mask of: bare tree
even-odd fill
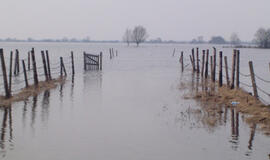
[[[148,35],[146,29],[142,26],[138,25],[140,26],[136,26],[133,31],[133,40],[137,45],[138,47],[139,45],[139,44],[144,42],[148,37]]]
[[[241,42],[240,38],[238,37],[237,33],[232,33],[231,38],[230,36],[230,41],[232,45],[239,45]]]
[[[256,43],[260,46],[259,47],[265,48],[269,48],[270,46],[270,29],[267,30],[263,28],[259,28],[261,29],[258,29],[255,35],[255,39]]]
[[[132,30],[127,28],[125,32],[123,37],[123,41],[126,42],[128,46],[129,46],[129,45],[132,41]]]

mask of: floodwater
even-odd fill
[[[53,63],[58,61],[59,56],[63,56],[65,62],[69,61],[70,50],[74,50],[76,75],[72,79],[70,66],[67,66],[68,73],[67,82],[55,89],[46,91],[23,102],[14,103],[10,108],[0,108],[0,159],[11,160],[19,159],[24,160],[32,159],[39,160],[55,159],[60,160],[86,159],[135,160],[142,159],[149,160],[180,159],[191,160],[195,159],[208,160],[214,159],[227,160],[238,160],[253,159],[268,160],[270,152],[270,138],[264,135],[255,124],[251,126],[243,122],[243,115],[237,113],[233,110],[223,110],[217,125],[209,125],[203,121],[201,116],[191,110],[203,107],[200,103],[190,99],[184,99],[182,96],[190,92],[190,88],[179,89],[182,82],[189,82],[194,80],[188,65],[184,73],[180,71],[179,59],[180,51],[190,52],[191,46],[187,45],[144,45],[138,48],[132,46],[127,48],[124,44],[76,44],[54,43],[1,43],[2,47],[7,51],[18,48],[23,56],[33,45],[38,53],[41,49],[48,49]],[[255,72],[260,70],[261,75],[269,74],[268,65],[270,57],[269,50],[255,50],[242,49],[241,54],[241,71],[248,73],[247,65],[248,59],[255,61]],[[83,51],[96,54],[102,51],[104,55],[104,65],[102,71],[83,71]],[[110,60],[108,50],[112,47],[118,50],[118,56]],[[231,55],[233,49],[224,49],[225,54]],[[172,53],[174,48],[178,49],[176,54],[173,58]],[[199,46],[204,49],[210,46]],[[258,56],[254,59],[255,51]],[[53,77],[57,77],[57,70]],[[38,64],[42,63],[38,59]],[[269,101],[268,97],[263,97]],[[15,80],[20,79],[21,75]],[[189,60],[184,62],[188,64]]]

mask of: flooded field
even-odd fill
[[[202,113],[196,110],[205,106],[192,99],[185,99],[184,95],[192,92],[192,85],[181,89],[181,83],[188,83],[195,81],[189,65],[182,74],[179,62],[180,51],[184,51],[186,60],[193,46],[189,45],[144,45],[140,47],[128,47],[123,44],[91,44],[39,43],[0,43],[6,52],[18,48],[23,56],[34,46],[37,54],[43,49],[49,49],[52,63],[58,62],[59,56],[63,56],[65,63],[69,61],[70,51],[74,51],[76,73],[74,78],[70,77],[71,69],[67,64],[68,77],[66,82],[55,89],[48,90],[23,102],[14,103],[10,108],[0,108],[0,159],[11,160],[19,159],[24,160],[32,159],[39,160],[55,159],[59,160],[86,159],[93,159],[134,160],[143,159],[147,160],[182,159],[190,160],[197,159],[213,160],[217,159],[224,160],[238,160],[253,159],[268,160],[270,152],[270,138],[262,133],[255,124],[250,126],[244,122],[243,115],[236,112],[232,109],[225,109],[221,112],[218,121],[214,125],[205,121]],[[253,60],[255,72],[266,79],[270,79],[270,73],[268,65],[270,61],[270,50],[248,49],[241,49],[241,72],[249,75],[248,61]],[[102,51],[104,56],[103,71],[83,71],[83,51],[96,54]],[[109,60],[109,48],[114,48],[118,50],[118,57]],[[228,55],[230,66],[231,62],[232,49],[220,47],[217,50],[223,50],[225,55]],[[258,81],[258,85],[270,91],[270,85]],[[266,103],[270,102],[269,96],[259,93]],[[242,77],[242,81],[250,84],[250,79]],[[22,74],[13,81],[23,80]],[[212,48],[211,46],[203,45],[200,49]],[[177,53],[172,57],[174,47]],[[41,59],[37,59],[38,63],[41,64]],[[244,89],[251,91],[250,87]],[[186,65],[191,62],[185,61]],[[58,75],[58,71],[54,76]]]

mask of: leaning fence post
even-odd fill
[[[71,55],[72,69],[72,75],[76,74],[75,73],[74,62],[73,51],[71,51]]]
[[[44,72],[46,79],[47,82],[49,80],[49,76],[48,75],[46,61],[44,51],[41,51],[42,60],[43,64]]]
[[[227,56],[224,56],[225,67],[226,75],[227,87],[231,86],[230,85],[229,78],[228,67]]]
[[[28,86],[28,82],[26,69],[24,60],[22,60],[23,69],[24,73],[25,85],[26,89]]]
[[[5,61],[2,47],[0,50],[0,53],[1,62],[3,77],[4,85],[6,96],[6,98],[10,98],[11,97],[11,93],[9,92],[8,83],[6,71]]]
[[[99,57],[100,61],[99,66],[100,64],[100,70],[102,70],[102,63],[103,53],[101,51]]]
[[[48,70],[48,74],[50,81],[52,79],[51,75],[50,62],[48,50],[46,50],[46,54],[47,64]]]
[[[221,87],[223,85],[223,81],[221,80],[223,80],[222,69],[223,65],[222,67],[222,51],[220,51],[220,58],[219,71],[219,86]]]
[[[12,69],[13,57],[13,53],[11,50],[10,55],[10,66],[9,70],[10,68],[9,75],[9,91],[11,94],[12,82]]]
[[[250,70],[251,78],[253,89],[254,94],[255,98],[259,99],[258,98],[258,95],[257,88],[256,84],[254,71],[253,66],[253,65],[252,61],[249,61],[249,66]]]
[[[32,48],[31,52],[32,60],[33,74],[34,80],[34,84],[37,85],[38,85],[38,78],[36,65],[35,56],[34,48]]]
[[[232,61],[232,69],[231,74],[232,72],[231,79],[231,89],[234,89],[235,85],[234,87],[235,79],[235,66],[236,58],[236,54],[235,49],[233,54]]]
[[[66,77],[67,75],[66,70],[64,65],[63,58],[64,57],[60,57],[60,62],[61,68],[60,73],[62,77],[63,74],[63,70],[65,74]]]
[[[236,55],[236,61],[237,59],[236,68],[236,87],[239,88],[239,87],[240,79],[239,81],[240,77],[239,75],[240,71],[240,50],[237,50]]]
[[[204,74],[205,58],[205,50],[203,50],[202,64],[201,75],[202,78]]]

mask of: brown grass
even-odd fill
[[[259,124],[261,128],[264,132],[266,135],[270,135],[270,106],[265,105],[254,97],[242,89],[236,89],[230,90],[227,86],[219,87],[215,86],[216,90],[211,91],[210,87],[208,91],[197,92],[193,97],[201,102],[206,103],[208,104],[206,108],[203,109],[206,110],[210,116],[209,115],[210,120],[208,121],[215,123],[216,119],[213,119],[217,113],[221,111],[220,107],[216,107],[219,106],[228,107],[232,107],[236,109],[236,111],[245,114],[250,115],[245,117],[245,119],[248,124],[255,124],[253,123]],[[236,106],[232,106],[231,102],[240,102]]]
[[[14,102],[22,101],[25,100],[31,96],[37,95],[42,92],[46,90],[56,88],[58,83],[59,84],[66,82],[65,81],[65,77],[59,77],[59,78],[51,80],[52,81],[40,81],[38,85],[32,85],[26,88],[23,88],[19,93],[15,94],[10,98],[8,98],[8,99],[3,96],[0,96],[0,106],[9,106]]]

